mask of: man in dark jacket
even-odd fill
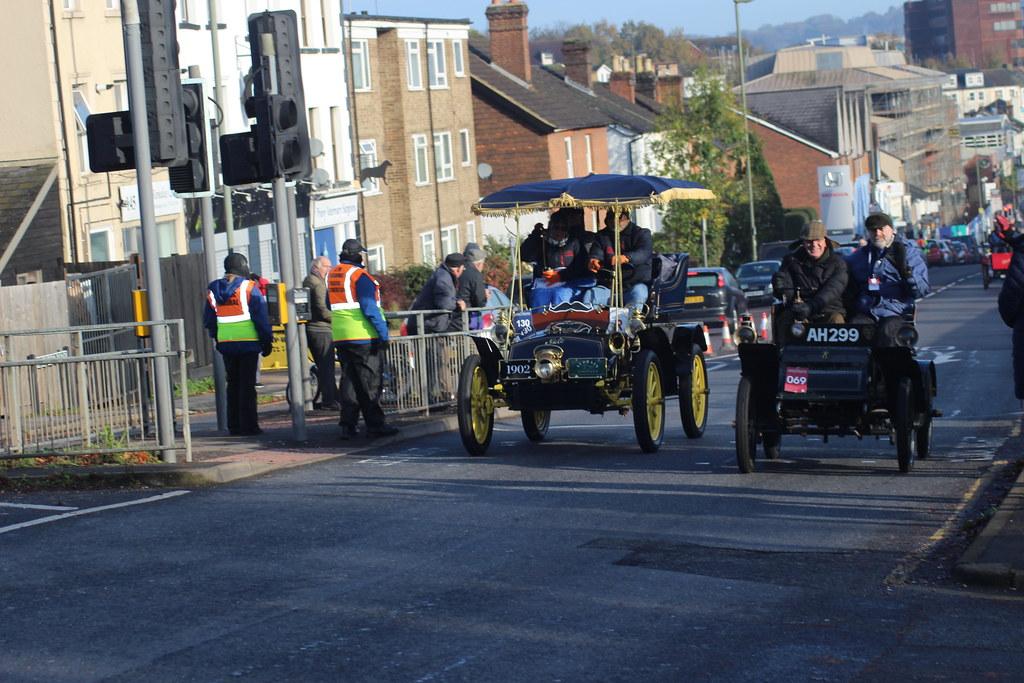
[[[559,211],[551,215],[546,232],[539,223],[522,244],[521,253],[522,260],[533,264],[533,283],[530,294],[530,307],[536,309],[571,301],[575,292],[574,286],[582,279],[588,277],[587,266],[588,255],[579,239],[569,236],[568,214]]]
[[[894,345],[897,332],[904,314],[912,312],[917,298],[925,296],[929,291],[928,271],[920,249],[910,241],[896,234],[890,217],[882,212],[868,215],[865,225],[869,243],[849,256],[847,260],[850,272],[850,279],[847,291],[848,311],[851,315],[851,322],[878,322],[878,344],[885,346]]]
[[[1005,324],[1013,329],[1012,351],[1015,397],[1024,402],[1024,235],[1015,232],[1011,225],[1001,226],[999,237],[1013,248],[1009,269],[998,298],[998,306],[1000,315]]]
[[[596,274],[601,268],[614,269],[617,264],[621,267],[624,305],[636,307],[646,303],[649,294],[648,283],[651,279],[652,269],[653,240],[650,230],[638,226],[630,220],[628,213],[620,213],[617,220],[614,211],[608,210],[605,216],[605,228],[598,232],[590,253],[589,269]],[[617,256],[615,249],[615,238],[618,231],[619,248]]]
[[[842,297],[849,281],[846,261],[834,251],[836,244],[827,238],[825,224],[819,220],[814,220],[806,227],[800,240],[792,245],[792,251],[784,257],[780,269],[773,275],[772,284],[776,298],[783,300],[785,307],[782,324],[787,325],[794,320],[807,320],[825,323],[845,323]]]
[[[487,298],[487,288],[482,271],[486,258],[486,253],[477,243],[469,242],[463,252],[466,262],[465,268],[458,280],[457,300],[463,301],[467,308],[480,308],[485,306]],[[452,317],[449,327],[450,331],[462,331],[462,316],[455,313]],[[470,315],[470,329],[478,328],[480,313],[475,313]]]
[[[453,313],[464,311],[467,304],[458,298],[458,282],[466,267],[466,259],[461,253],[447,254],[443,263],[437,267],[413,302],[411,311],[444,311],[423,316],[424,334],[443,333],[449,331]],[[417,317],[412,315],[406,323],[409,334],[418,334]]]
[[[303,281],[302,286],[309,290],[310,318],[305,327],[308,346],[317,368],[317,376],[321,402],[313,407],[324,410],[335,411],[340,409],[337,398],[338,390],[335,368],[335,354],[331,324],[331,312],[327,305],[326,278],[332,267],[329,257],[319,256],[312,261],[309,273]]]
[[[241,253],[231,253],[224,260],[225,276],[209,284],[204,312],[204,325],[224,359],[227,383],[227,419],[229,432],[233,435],[253,435],[261,433],[258,421],[255,383],[259,355],[268,356],[272,349],[272,330],[269,320],[266,301],[255,282],[248,279],[249,271],[247,261]]]

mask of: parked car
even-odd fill
[[[738,315],[745,313],[748,309],[747,299],[737,280],[728,269],[721,267],[690,268],[687,274],[687,287],[684,301],[683,320],[705,323],[712,328],[722,328],[724,321],[729,321],[731,330],[734,326],[733,322]]]
[[[943,265],[952,265],[956,263],[956,254],[949,240],[942,239],[944,240],[939,240],[939,245],[943,255]]]
[[[928,240],[925,247],[925,256],[927,265],[946,265],[952,262],[952,256],[949,245],[944,240]]]
[[[771,283],[772,277],[779,269],[782,261],[776,260],[765,260],[749,262],[741,265],[737,271],[736,277],[749,303],[770,303],[774,297]]]
[[[950,240],[948,243],[951,248],[954,264],[965,264],[969,262],[969,258],[967,245],[961,242],[953,240]]]
[[[973,264],[980,263],[981,257],[981,251],[976,241],[973,236],[958,236],[950,238],[949,242],[954,245],[960,244],[966,248],[966,263]]]

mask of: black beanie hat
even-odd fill
[[[224,261],[224,269],[226,273],[232,274],[244,277],[248,276],[249,272],[247,260],[241,253],[234,252],[229,254]]]

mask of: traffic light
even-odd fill
[[[174,0],[137,0],[139,12],[143,69],[151,157],[153,166],[173,166],[186,162],[188,144],[185,131],[174,6]]]
[[[257,149],[256,127],[252,126],[250,132],[224,135],[219,138],[222,179],[224,184],[229,186],[244,185],[267,182],[272,180],[274,176],[268,164],[261,164],[259,153]]]
[[[202,79],[186,79],[182,84],[182,98],[187,144],[187,159],[184,164],[169,167],[170,186],[173,192],[180,197],[194,197],[211,196],[213,192],[213,167],[209,121],[206,116],[204,87]]]
[[[87,140],[90,170],[95,173],[129,170],[135,168],[133,130],[129,111],[92,114],[86,120]]]
[[[254,96],[248,104],[257,121],[257,147],[263,160],[269,159],[274,177],[283,176],[291,180],[310,177],[312,170],[300,60],[300,53],[296,12],[289,10],[249,15],[249,38],[253,71],[257,76],[254,82]]]

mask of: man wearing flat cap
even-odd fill
[[[258,423],[256,388],[256,376],[260,354],[268,357],[272,348],[272,333],[266,301],[255,282],[249,279],[249,270],[246,258],[241,253],[231,253],[224,260],[225,276],[209,283],[204,314],[204,325],[223,357],[226,371],[227,413],[228,430],[231,435],[255,435],[262,432]]]
[[[838,245],[827,237],[825,224],[819,220],[813,220],[805,227],[801,239],[791,244],[791,251],[784,257],[780,268],[773,277],[772,281],[775,297],[782,300],[785,305],[783,325],[797,319],[826,323],[843,323],[845,319],[842,299],[849,277],[846,262],[835,250]]]
[[[407,328],[410,334],[438,334],[450,332],[454,316],[460,316],[467,304],[457,296],[459,281],[466,268],[466,259],[461,253],[452,253],[447,255],[428,280],[412,305],[411,311],[438,311],[428,315],[423,315],[423,329],[419,330],[416,316],[411,316],[407,321]],[[448,365],[449,355],[448,345],[442,340],[435,340],[428,344],[427,364],[428,380],[433,395],[432,402],[448,402],[454,398],[451,378],[445,369]]]
[[[343,372],[340,396],[340,416],[341,438],[347,440],[357,436],[357,427],[360,411],[366,421],[368,437],[389,436],[398,433],[398,429],[387,423],[380,402],[382,384],[381,379],[384,354],[389,342],[388,328],[380,306],[380,284],[363,268],[361,256],[366,250],[357,239],[348,239],[343,243],[338,263],[327,276],[327,302],[331,312],[332,337]]]
[[[466,260],[466,266],[458,281],[457,300],[463,301],[467,308],[481,308],[486,305],[487,293],[487,287],[482,273],[486,258],[486,253],[476,242],[468,242],[462,254]],[[455,314],[452,318],[449,328],[452,331],[462,331],[462,316]],[[479,327],[479,313],[472,314],[470,328]]]

